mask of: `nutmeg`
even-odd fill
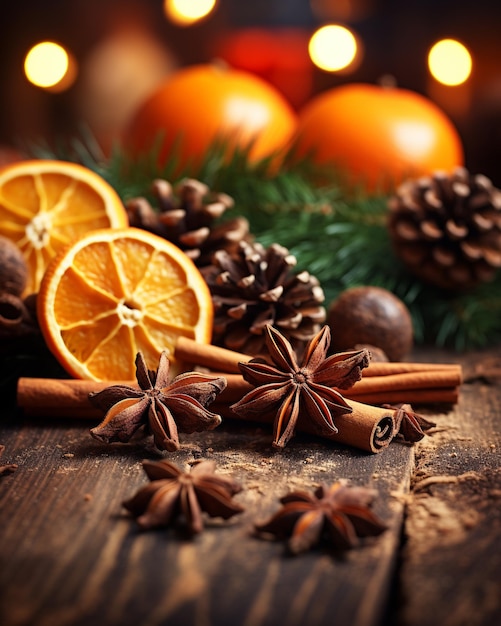
[[[414,337],[411,315],[405,304],[398,297],[388,290],[380,287],[370,286],[348,288],[330,305],[327,317],[327,323],[330,327],[332,336],[331,351],[338,352],[352,349],[358,344],[370,344],[383,351],[390,361],[401,361],[412,349]]]
[[[21,250],[17,247],[15,243],[8,238],[0,235],[0,292],[4,292],[12,294],[16,296],[20,296],[26,287],[28,276],[28,268]]]

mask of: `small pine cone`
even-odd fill
[[[233,206],[233,199],[224,193],[211,194],[207,185],[195,179],[184,179],[173,189],[168,180],[156,179],[152,186],[152,193],[158,205],[155,209],[145,197],[133,198],[125,204],[131,226],[139,227],[154,233],[172,242],[184,251],[193,261],[200,268],[210,264],[214,251],[221,249],[232,251],[237,247],[239,242],[249,237],[249,224],[245,218],[239,217],[216,224],[225,211]]]
[[[324,294],[318,280],[305,271],[295,275],[293,270],[297,260],[285,247],[275,244],[266,249],[259,243],[242,242],[234,255],[222,250],[214,255],[213,264],[202,271],[211,291],[215,310],[213,343],[254,357],[267,355],[263,331],[266,324],[271,324],[287,337],[297,352],[301,354],[307,343],[319,330],[326,317],[326,311],[322,305]]]
[[[501,191],[493,186],[490,180],[482,175],[470,175],[465,168],[457,168],[450,176],[437,171],[433,176],[406,182],[400,186],[395,195],[389,201],[389,232],[397,255],[415,275],[428,283],[444,289],[460,291],[491,280],[501,265]]]

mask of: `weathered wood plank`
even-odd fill
[[[405,495],[408,491],[413,461],[413,448],[396,442],[379,454],[372,455],[307,436],[298,437],[281,453],[270,447],[271,434],[267,428],[231,422],[213,432],[184,437],[182,450],[168,456],[180,465],[201,458],[215,458],[220,472],[233,474],[245,488],[236,498],[247,510],[227,523],[212,522],[193,542],[179,537],[175,531],[140,532],[120,504],[147,481],[139,462],[144,458],[160,458],[160,454],[139,444],[104,447],[86,433],[90,424],[30,421],[18,417],[1,424],[0,441],[6,445],[4,460],[19,463],[17,472],[0,480],[0,623],[4,626],[72,626],[128,624],[201,626],[220,625],[266,626],[329,625],[334,622],[359,626],[377,626],[385,610],[399,544]],[[287,556],[283,544],[263,541],[252,536],[253,524],[268,517],[278,506],[278,498],[292,488],[311,488],[323,481],[329,483],[339,478],[349,478],[356,484],[374,486],[382,493],[374,509],[390,525],[386,534],[367,541],[362,548],[343,554],[320,550],[296,557]]]
[[[405,529],[406,541],[402,555],[402,566],[399,573],[402,598],[401,607],[396,616],[396,623],[405,626],[422,626],[434,624],[445,626],[493,626],[501,623],[501,395],[499,359],[496,371],[491,352],[470,355],[464,368],[467,380],[476,372],[494,374],[490,385],[481,379],[463,385],[459,404],[452,412],[434,417],[437,424],[437,430],[416,446],[416,467],[411,495],[408,501]]]

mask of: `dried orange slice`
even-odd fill
[[[167,240],[141,229],[131,228],[121,229],[102,229],[91,232],[61,251],[50,263],[41,284],[37,302],[39,324],[47,344],[66,371],[75,377],[96,380],[133,380],[135,376],[135,359],[137,352],[142,352],[150,369],[156,370],[160,353],[166,349],[172,356],[178,336],[184,336],[209,344],[212,330],[213,310],[210,291],[200,272],[184,252]],[[180,368],[171,355],[171,364],[176,373]]]
[[[91,230],[112,227],[120,228],[128,226],[127,213],[120,198],[113,188],[99,175],[86,167],[71,162],[51,160],[27,160],[11,164],[0,169],[0,233],[14,241],[22,251],[29,267],[30,276],[25,293],[36,293],[48,263],[62,247]]]

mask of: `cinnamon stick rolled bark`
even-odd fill
[[[195,366],[202,366],[214,370],[227,373],[240,373],[238,362],[248,362],[252,357],[247,355],[213,345],[200,343],[181,335],[177,340],[174,352],[174,356],[176,360]]]
[[[452,368],[444,371],[439,371],[432,373],[424,372],[397,374],[386,376],[374,376],[367,379],[363,378],[350,388],[337,390],[346,398],[356,400],[363,403],[376,405],[398,403],[435,404],[452,404],[458,401],[461,378],[460,369]],[[226,377],[228,383],[226,388],[218,397],[217,402],[230,404],[237,401],[253,387],[238,374],[228,374],[220,372],[211,372],[215,375]]]
[[[364,377],[381,376],[410,373],[429,372],[447,372],[452,375],[453,373],[462,380],[462,370],[461,365],[450,363],[431,363],[409,362],[383,362],[371,361],[368,367],[363,370]]]
[[[341,390],[344,397],[355,398],[363,402],[378,403],[404,402],[431,403],[457,403],[459,387],[463,380],[461,364],[451,364],[402,362],[372,362],[362,371],[363,377],[350,390]],[[251,357],[247,355],[211,345],[202,344],[185,337],[180,337],[175,348],[175,357],[194,366],[203,366],[222,375],[240,373],[238,363],[250,361]],[[231,393],[231,389],[227,389],[226,393]]]
[[[387,391],[406,390],[429,389],[450,388],[459,386],[461,383],[461,370],[457,368],[448,368],[448,369],[429,371],[419,371],[364,377],[353,385],[348,391],[353,397],[370,393],[382,393]]]
[[[344,398],[352,409],[352,412],[335,416],[334,423],[338,429],[338,433],[322,432],[321,436],[325,439],[353,447],[367,452],[378,453],[388,446],[395,435],[395,410],[366,405],[362,403]],[[231,410],[229,404],[223,406],[218,399],[214,404],[214,410],[227,419],[245,420]],[[306,420],[299,419],[298,424],[298,431],[319,436],[314,426]],[[256,415],[252,421],[269,424],[273,424],[273,417],[268,415]]]
[[[377,392],[370,392],[359,394],[350,394],[350,390],[342,392],[344,397],[356,400],[363,403],[376,405],[404,403],[418,405],[453,404],[457,403],[459,398],[459,389],[455,387],[451,388],[443,388],[429,389],[425,388],[410,390],[403,389],[391,391]]]
[[[388,446],[395,434],[395,428],[394,411],[368,405],[345,398],[354,412],[338,415],[335,419],[335,424],[338,429],[338,433],[328,434],[327,439],[358,448],[369,452],[376,453]],[[300,429],[310,433],[314,433],[309,423],[300,424]]]
[[[102,419],[102,412],[93,407],[88,399],[89,393],[99,391],[113,384],[125,384],[129,386],[137,386],[136,381],[113,381],[99,382],[75,379],[20,378],[18,382],[17,395],[18,406],[29,416],[33,416]],[[339,433],[321,433],[325,438],[370,452],[375,453],[380,451],[389,444],[395,433],[395,410],[366,405],[360,402],[346,399],[354,412],[336,416],[335,421]],[[211,410],[227,418],[242,419],[230,409],[230,405],[239,399],[252,388],[240,375],[227,375],[228,386],[211,406]],[[312,434],[320,434],[304,419],[299,425],[300,431]],[[268,417],[260,416],[260,421],[267,423],[273,421]]]
[[[184,362],[205,367],[222,372],[231,373],[240,373],[238,362],[248,362],[252,357],[248,355],[209,344],[203,344],[187,337],[182,336],[177,339],[174,356]],[[451,364],[408,362],[379,362],[375,361],[369,363],[368,367],[364,369],[364,376],[382,376],[416,372],[439,371],[448,371],[461,372],[461,366],[457,364]]]
[[[125,384],[129,386],[137,386],[137,381],[119,382],[100,382],[76,379],[59,379],[27,378],[21,377],[18,382],[17,389],[17,404],[26,415],[52,417],[85,418],[95,419],[102,418],[103,413],[94,407],[88,399],[89,393],[99,391],[113,384]]]

